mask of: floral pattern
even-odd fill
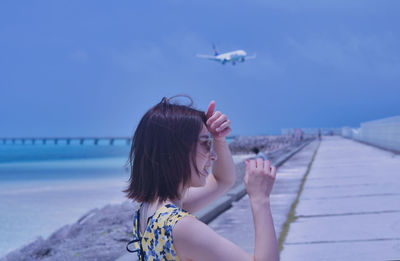
[[[182,218],[189,215],[192,216],[188,212],[179,208],[172,204],[167,204],[157,210],[149,222],[142,237],[139,234],[138,221],[141,205],[139,208],[134,217],[133,235],[135,240],[134,247],[137,251],[139,260],[143,261],[152,260],[150,261],[173,260],[180,260],[173,245],[172,230],[175,224]]]

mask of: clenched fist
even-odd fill
[[[210,132],[215,139],[225,139],[225,138],[232,130],[230,127],[231,122],[230,121],[225,114],[223,114],[219,111],[214,112],[216,106],[215,101],[211,101],[209,105],[206,113],[207,123],[207,127]]]
[[[270,165],[270,161],[261,159],[260,157],[256,159],[248,160],[246,162],[246,170],[244,180],[246,187],[247,192],[251,200],[262,200],[269,199],[275,181],[276,173],[276,167]]]

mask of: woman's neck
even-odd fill
[[[156,206],[157,206],[156,209],[158,209],[158,208],[163,206],[169,203],[171,203],[178,207],[182,208],[183,203],[182,199],[178,199],[172,200],[173,199],[168,199],[164,201],[156,201],[151,204],[151,205]]]
[[[157,200],[152,202],[144,202],[142,207],[140,211],[141,211],[140,218],[140,233],[143,234],[148,222],[148,218],[154,215],[157,210],[167,204],[171,203],[180,208],[182,208],[183,204],[183,199],[173,200],[167,199],[169,200],[161,201]]]
[[[170,200],[172,199],[168,199],[164,201],[157,200],[152,202],[145,202],[144,204],[146,207],[148,211],[147,212],[151,215],[155,212],[161,207],[166,205],[167,204],[172,204],[180,208],[182,208],[183,204],[183,200],[182,199]]]

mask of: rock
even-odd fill
[[[137,209],[138,204],[127,201],[119,205],[108,205],[99,210],[95,209],[90,211],[84,215],[74,224],[64,226],[55,232],[47,239],[39,238],[33,242],[23,247],[12,252],[0,259],[2,261],[36,261],[41,260],[45,261],[56,260],[100,260],[114,260],[126,253],[125,247],[127,242],[132,239],[132,224],[134,211]]]
[[[70,228],[71,226],[69,225],[65,225],[55,232],[49,237],[49,240],[55,243],[58,243],[66,239],[69,235]]]
[[[46,246],[45,240],[41,237],[40,237],[28,244],[19,249],[16,250],[10,253],[5,257],[1,259],[0,260],[3,261],[29,261],[40,260],[39,258],[48,254],[52,251],[51,250],[48,246]]]
[[[253,153],[252,149],[256,147],[263,153],[275,151],[287,146],[298,143],[298,139],[296,139],[290,136],[239,136],[234,139],[229,145],[229,147],[233,154],[240,154]]]

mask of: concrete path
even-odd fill
[[[281,261],[315,260],[400,260],[400,156],[377,148],[339,137],[324,137],[306,180],[299,202],[295,210],[296,220],[291,223],[281,256]]]
[[[273,189],[271,199],[271,205],[276,233],[279,236],[289,213],[291,205],[296,199],[301,182],[308,168],[308,166],[319,143],[314,141],[292,157],[278,168],[276,182]],[[218,233],[241,247],[250,253],[254,253],[254,228],[249,199],[247,195],[240,200],[232,204],[233,206],[208,224]]]

